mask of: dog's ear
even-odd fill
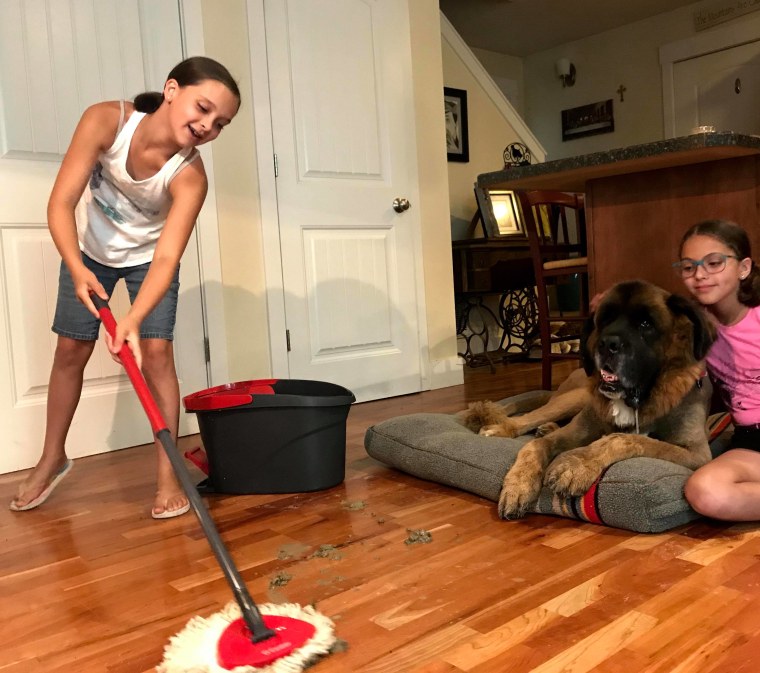
[[[582,364],[585,372],[590,377],[594,372],[596,368],[593,352],[594,344],[590,342],[595,329],[594,315],[593,314],[585,321],[580,338],[580,348]]]
[[[671,312],[677,315],[682,315],[688,318],[693,324],[693,349],[695,359],[702,360],[707,354],[717,335],[715,327],[702,307],[691,300],[676,294],[672,294],[667,298],[666,303]]]

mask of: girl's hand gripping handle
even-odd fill
[[[147,384],[127,343],[125,341],[118,354],[129,378],[148,417],[154,433],[167,428],[166,424],[148,388]],[[107,331],[113,339],[116,329],[116,321],[107,302],[97,295],[93,294],[91,298]]]

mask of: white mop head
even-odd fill
[[[192,618],[181,632],[171,638],[164,651],[164,659],[157,669],[157,673],[298,673],[320,656],[328,654],[335,641],[333,622],[310,606],[304,607],[294,603],[284,604],[262,604],[257,607],[262,615],[273,615],[289,617],[307,622],[316,628],[314,635],[300,648],[264,667],[240,666],[230,669],[224,668],[217,662],[217,644],[222,634],[230,624],[241,617],[240,607],[233,601],[226,605],[224,609],[207,618],[197,616]]]

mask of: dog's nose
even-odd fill
[[[611,335],[600,338],[600,345],[603,352],[605,351],[610,354],[615,354],[619,352],[621,348],[621,340],[619,336],[615,335]]]

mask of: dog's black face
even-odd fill
[[[621,304],[608,303],[601,308],[597,323],[597,341],[594,356],[595,365],[600,375],[598,388],[601,394],[611,399],[623,399],[633,408],[640,406],[641,400],[653,386],[660,368],[659,344],[660,334],[655,325],[655,320],[646,306],[633,302]]]
[[[597,391],[605,397],[622,400],[636,410],[647,399],[661,372],[676,359],[693,361],[703,359],[713,340],[712,331],[702,311],[689,301],[643,281],[631,281],[617,284],[606,293],[595,314],[589,322],[584,347],[584,366],[588,375],[598,372]]]

